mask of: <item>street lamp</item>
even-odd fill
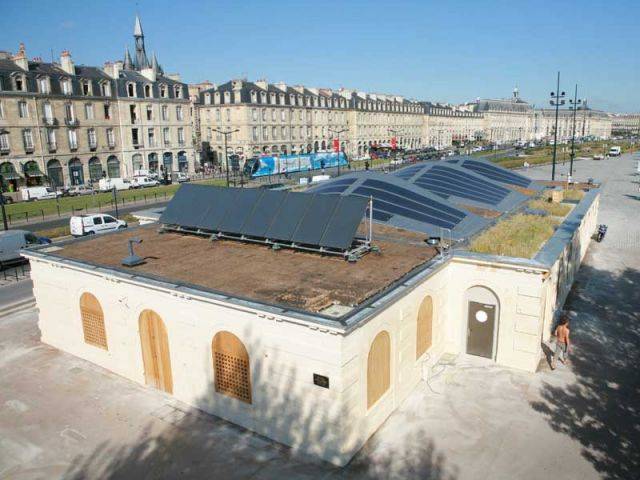
[[[577,110],[582,101],[577,98],[577,85],[576,83],[574,95],[574,99],[569,100],[570,105],[569,108],[573,111],[573,115],[572,136],[571,150],[570,159],[570,167],[569,176],[572,177],[573,173],[573,163],[575,155],[575,146],[576,116]]]
[[[335,129],[329,128],[329,131],[337,135],[338,145],[338,151],[337,166],[338,164],[337,176],[340,176],[340,157],[341,147],[340,138],[340,134],[348,131],[349,130],[345,128],[339,129]]]
[[[227,189],[230,185],[229,172],[228,156],[227,141],[228,137],[233,133],[241,131],[239,129],[229,130],[222,130],[215,128],[211,129],[223,135],[224,135],[224,146],[226,173],[226,181]]]
[[[557,148],[557,138],[558,126],[559,106],[566,104],[564,99],[565,95],[564,91],[560,92],[559,88],[560,86],[560,71],[557,74],[557,85],[556,92],[551,92],[550,96],[551,96],[550,104],[555,107],[555,118],[554,139],[554,143],[552,163],[552,181],[556,180],[555,179],[556,162]]]
[[[4,182],[4,178],[2,174],[0,174],[0,207],[2,215],[3,225],[5,231],[8,230],[8,225],[5,207],[4,186],[3,187]]]

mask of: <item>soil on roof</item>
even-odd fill
[[[349,306],[359,304],[387,287],[413,269],[435,256],[435,250],[417,242],[375,241],[382,252],[367,254],[357,262],[350,263],[339,257],[283,249],[276,251],[267,246],[228,240],[211,241],[204,237],[175,233],[158,233],[158,225],[150,225],[90,239],[72,242],[55,254],[61,256],[142,275],[149,274],[171,282],[191,284],[233,296],[292,307],[315,313],[335,303]],[[121,262],[128,254],[128,238],[142,238],[143,243],[135,246],[135,253],[145,258],[146,263],[130,268],[122,266]]]

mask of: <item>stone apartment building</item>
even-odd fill
[[[633,134],[640,135],[640,113],[632,113],[628,114],[611,114],[610,117],[612,124],[612,130],[614,134],[623,135]]]
[[[422,135],[422,106],[398,96],[372,94],[346,89],[334,90],[300,86],[290,86],[283,83],[271,84],[263,80],[252,82],[236,79],[200,92],[199,118],[202,142],[210,149],[212,159],[223,159],[224,145],[224,131],[234,131],[227,139],[228,152],[247,158],[262,154],[306,153],[331,150],[334,138],[340,138],[341,149],[350,156],[357,158],[367,154],[370,146],[390,143],[392,138],[396,138],[399,147],[416,148],[425,144]]]
[[[62,52],[59,63],[47,63],[38,58],[28,60],[25,47],[22,43],[17,54],[0,52],[0,171],[6,189],[15,191],[23,186],[46,185],[57,187],[97,182],[101,177],[130,177],[139,169],[158,170],[162,169],[193,171],[195,158],[193,146],[190,105],[187,86],[175,77],[165,76],[155,57],[150,62],[146,54],[140,20],[136,18],[134,36],[136,43],[135,62],[127,51],[123,62],[106,63],[104,68],[75,65],[68,51]]]
[[[513,92],[513,97],[506,99],[480,99],[470,105],[473,112],[480,113],[484,118],[484,139],[492,143],[501,144],[517,141],[525,141],[531,139],[533,113],[534,109],[531,105],[520,97],[517,87]]]
[[[589,108],[585,102],[584,106],[578,107],[575,113],[575,133],[576,137],[594,137],[598,139],[605,139],[610,137],[612,132],[612,124],[611,117],[605,112]],[[549,140],[553,139],[555,127],[555,109],[536,109],[533,116],[533,123],[532,132],[533,138],[537,140],[544,139]],[[566,142],[571,139],[573,133],[574,111],[569,109],[561,109],[558,113],[558,141]]]
[[[480,113],[460,109],[456,109],[448,105],[435,104],[430,102],[422,102],[425,118],[423,124],[424,131],[423,135],[426,140],[426,145],[438,148],[443,148],[452,145],[454,141],[462,143],[484,139],[484,116]]]

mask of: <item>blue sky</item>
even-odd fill
[[[548,102],[548,92],[554,88],[556,71],[562,70],[562,88],[572,92],[574,83],[579,83],[579,97],[587,97],[593,107],[616,111],[640,111],[640,73],[639,34],[640,1],[463,1],[316,1],[167,1],[163,0],[21,1],[0,0],[0,48],[16,52],[19,41],[25,41],[28,56],[57,57],[62,49],[69,49],[76,63],[102,65],[105,60],[122,59],[125,45],[131,45],[135,11],[141,15],[148,51],[156,51],[165,71],[179,71],[186,82],[206,80],[220,83],[235,77],[266,78],[270,81],[336,88],[341,86],[375,92],[395,93],[418,99],[449,102],[471,101],[478,97],[506,97],[517,84],[523,97],[539,106]]]

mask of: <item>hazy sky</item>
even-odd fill
[[[122,59],[125,45],[133,45],[132,35],[135,12],[140,12],[148,52],[155,51],[166,72],[180,72],[187,83],[208,80],[219,83],[238,77],[335,88],[342,86],[374,92],[395,93],[416,99],[457,103],[482,98],[508,97],[517,84],[523,97],[538,106],[547,105],[549,92],[555,87],[556,70],[562,71],[562,89],[573,92],[574,83],[579,83],[579,96],[588,98],[592,107],[613,111],[640,111],[640,1],[454,1],[296,1],[178,1],[150,0],[14,1],[0,0],[0,48],[15,52],[20,41],[25,42],[28,56],[58,57],[61,50],[69,48],[76,63],[102,65],[105,60]]]

